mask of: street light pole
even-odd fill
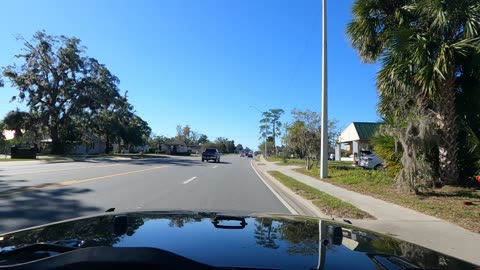
[[[328,106],[327,91],[328,86],[327,73],[327,3],[326,5],[327,0],[322,0],[322,117],[321,143],[320,162],[320,178],[328,178],[328,129],[328,111],[327,104]]]
[[[268,129],[267,122],[265,122],[265,134],[264,138],[265,136],[264,145],[264,157],[267,158],[267,135]],[[262,115],[263,113],[263,112],[257,108],[253,106],[248,106],[255,109],[261,113]]]

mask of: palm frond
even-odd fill
[[[408,0],[390,1],[366,0],[357,0],[352,9],[354,20],[347,25],[347,33],[350,39],[351,44],[357,51],[362,61],[369,63],[377,61],[385,49],[389,47],[392,40],[391,35],[392,28],[399,24],[402,25],[408,23],[407,17],[408,12],[402,8]]]
[[[474,0],[472,4],[467,7],[464,11],[465,11],[463,19],[464,19],[464,26],[465,24],[462,34],[462,38],[466,38],[466,39],[480,36],[480,2],[476,0]]]

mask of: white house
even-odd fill
[[[189,148],[188,147],[184,142],[177,141],[173,142],[160,144],[160,151],[169,154],[186,154],[189,152]]]
[[[69,154],[104,154],[106,150],[106,141],[101,138],[95,135],[90,133],[86,133],[84,136],[84,142],[76,144],[73,147],[69,152]]]
[[[2,133],[5,139],[8,140],[14,139],[15,135],[15,130],[3,130]]]
[[[189,145],[186,147],[188,147],[187,151],[191,152],[189,153],[200,154],[201,152],[201,146],[195,145]]]
[[[84,133],[84,142],[76,142],[70,143],[74,146],[69,150],[68,154],[104,154],[105,152],[106,142],[101,138],[93,134],[89,133]],[[15,130],[3,130],[2,133],[6,140],[14,139],[15,135]],[[45,146],[51,145],[52,140],[49,138],[39,141]]]
[[[338,138],[335,150],[335,160],[341,160],[341,145],[346,144],[352,151],[354,159],[358,157],[359,151],[366,150],[370,150],[370,138],[374,135],[380,124],[381,123],[365,122],[353,122],[342,132]]]

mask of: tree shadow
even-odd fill
[[[359,168],[351,166],[352,165],[331,165],[330,167],[331,169],[342,170],[355,170],[359,169]]]
[[[22,188],[24,186],[16,186],[13,184],[28,182],[27,180],[0,180],[0,194],[11,191],[18,188]],[[0,177],[4,177],[2,176],[0,175]],[[1,196],[0,198],[1,200]]]
[[[202,163],[201,160],[197,160],[176,158],[169,158],[171,159],[152,160],[148,159],[140,160],[131,160],[126,162],[127,164],[140,165],[164,165],[185,166],[201,166]]]
[[[51,161],[45,160],[45,163],[49,164],[56,163],[72,163],[76,162],[89,163],[98,163],[117,164],[140,165],[163,165],[186,166],[202,166],[201,157],[188,158],[188,156],[171,156],[165,157],[145,158],[124,159],[112,158],[86,158],[82,157],[74,158],[70,160],[53,160]],[[222,161],[217,164],[233,164],[230,162]]]
[[[446,192],[433,192],[421,194],[421,196],[426,197],[456,197],[463,198],[476,199],[480,199],[480,192],[473,190],[458,190],[460,191]]]
[[[33,190],[10,194],[0,193],[0,215],[1,219],[0,226],[0,233],[4,233],[10,231],[62,220],[98,213],[104,209],[89,206],[76,199],[72,199],[72,195],[92,192],[92,189],[72,187],[61,187],[63,188]],[[11,190],[18,189],[18,186],[14,186],[13,183],[24,182],[27,180],[8,180],[6,181],[0,181],[0,186],[1,190]]]
[[[196,159],[192,159],[182,158],[174,157],[176,158],[169,158],[155,159],[151,158],[145,159],[134,159],[130,160],[112,159],[94,159],[88,160],[78,161],[76,162],[99,163],[125,164],[132,165],[162,165],[185,166],[202,166],[202,162],[200,158]],[[232,163],[226,162],[220,162],[220,164],[230,164]]]

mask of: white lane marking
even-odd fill
[[[267,187],[277,198],[291,213],[291,214],[298,215],[298,212],[292,207],[276,192],[263,178],[257,171],[254,167],[253,164],[253,159],[251,162],[251,166],[254,171],[257,175]]]
[[[196,179],[198,177],[194,176],[196,177],[193,177],[183,182],[183,184],[186,184]]]
[[[213,168],[214,169],[218,167],[218,165],[217,165],[211,168]]]

